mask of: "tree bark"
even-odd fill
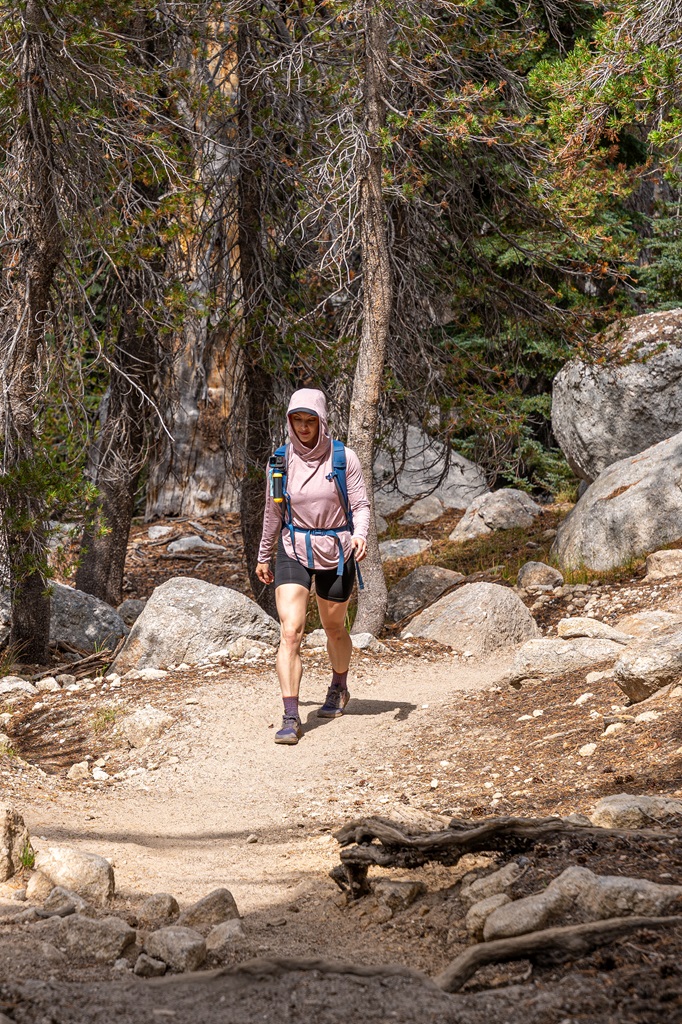
[[[0,323],[0,442],[3,452],[0,485],[0,508],[5,548],[9,563],[9,581],[12,604],[10,641],[24,661],[46,663],[49,651],[50,609],[46,573],[45,521],[48,516],[39,475],[36,471],[34,420],[42,392],[38,370],[49,313],[51,287],[63,248],[53,170],[51,129],[46,71],[46,59],[50,46],[43,10],[37,0],[28,0],[24,15],[24,27],[17,87],[23,105],[17,150],[14,154],[16,198],[15,217],[16,233],[5,251],[2,288],[4,299]]]
[[[99,490],[98,514],[84,532],[81,544],[81,560],[75,579],[77,588],[115,606],[121,602],[124,571],[130,527],[134,508],[136,487],[146,454],[146,424],[149,418],[149,402],[155,358],[155,340],[139,311],[142,288],[133,286],[123,311],[113,358],[109,389],[101,407],[102,423],[90,456],[90,477]]]
[[[358,594],[358,610],[352,631],[378,633],[383,626],[386,608],[387,590],[380,557],[375,521],[373,486],[374,440],[376,431],[378,405],[392,310],[392,286],[385,207],[382,191],[382,155],[380,139],[386,116],[384,94],[387,84],[388,53],[386,20],[379,4],[373,0],[366,0],[364,8],[365,56],[364,83],[364,111],[367,148],[364,166],[360,168],[361,242],[363,285],[363,311],[362,328],[353,386],[347,443],[358,455],[370,498],[371,518],[367,558],[362,564],[365,589]]]
[[[238,29],[237,49],[240,84],[238,119],[241,161],[238,190],[238,228],[242,315],[242,343],[241,348],[243,391],[241,410],[242,464],[240,507],[242,538],[249,579],[255,599],[268,613],[277,619],[274,586],[265,587],[255,575],[265,499],[265,467],[273,448],[268,414],[273,394],[273,380],[264,363],[266,341],[263,329],[265,317],[260,308],[262,268],[264,264],[261,251],[262,219],[258,172],[250,155],[252,135],[252,117],[258,102],[257,91],[252,79],[254,59],[248,26],[243,19]]]
[[[234,307],[236,295],[236,174],[231,116],[183,110],[181,114],[192,137],[197,139],[194,157],[199,194],[188,216],[175,256],[179,278],[185,280],[191,306],[160,368],[159,397],[166,429],[160,430],[147,481],[146,519],[170,516],[199,517],[237,511],[238,499],[232,455],[233,441],[228,426],[233,408],[238,352],[231,332],[223,326],[227,311]],[[215,55],[192,50],[178,58],[178,64],[185,64],[199,91],[219,95],[224,106],[235,105],[234,52],[227,52],[217,66]]]

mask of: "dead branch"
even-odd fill
[[[443,971],[434,979],[437,985],[447,992],[457,992],[482,967],[495,963],[527,959],[534,963],[550,964],[578,958],[603,945],[609,944],[625,935],[642,928],[659,929],[682,924],[682,916],[644,917],[614,918],[598,922],[545,929],[514,937],[476,944],[463,952]]]
[[[453,818],[448,828],[438,832],[413,836],[406,835],[396,823],[386,819],[370,818],[352,822],[334,835],[343,849],[340,854],[341,864],[330,875],[342,889],[349,889],[352,898],[358,898],[368,893],[367,872],[371,865],[412,869],[434,860],[449,867],[456,864],[464,854],[486,851],[493,851],[511,854],[525,851],[541,841],[583,837],[591,839],[615,838],[640,839],[668,839],[669,834],[647,830],[610,829],[571,823],[559,817],[549,817],[536,819],[502,816],[477,824]]]

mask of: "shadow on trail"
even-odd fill
[[[352,696],[343,717],[364,716],[375,716],[395,712],[392,718],[396,721],[406,721],[412,711],[417,710],[417,705],[409,702],[365,699],[359,699]],[[308,733],[318,727],[338,721],[338,719],[318,718],[316,709],[308,714],[304,727],[304,733]]]

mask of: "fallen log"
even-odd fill
[[[340,853],[342,871],[335,869],[330,876],[340,887],[349,891],[351,898],[358,898],[370,892],[366,874],[370,866],[416,869],[433,860],[447,866],[454,866],[464,854],[480,852],[500,852],[507,855],[524,852],[539,842],[568,838],[604,839],[611,838],[666,840],[671,834],[649,830],[609,829],[569,822],[559,817],[531,818],[505,816],[474,823],[454,818],[447,828],[437,832],[407,836],[396,823],[386,819],[370,818],[352,822],[334,835],[343,848]]]
[[[446,992],[457,992],[481,968],[490,964],[529,959],[533,964],[552,964],[579,958],[634,931],[645,928],[658,929],[682,925],[682,916],[644,917],[613,918],[597,922],[545,929],[514,937],[480,943],[468,948],[434,979],[436,984]]]

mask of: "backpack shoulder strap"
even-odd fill
[[[277,457],[282,457],[285,461],[282,476],[283,495],[284,499],[282,510],[282,514],[284,523],[291,523],[291,506],[287,486],[288,456],[289,456],[290,442],[279,446],[273,454]]]
[[[345,445],[340,440],[333,440],[332,472],[328,478],[333,479],[337,487],[342,506],[344,510],[349,525],[352,531],[352,515],[349,502],[346,475],[347,462]]]

